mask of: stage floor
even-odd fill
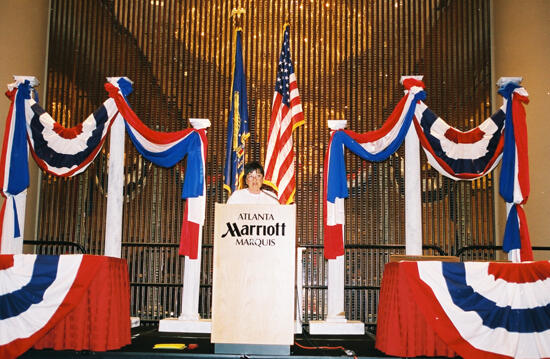
[[[222,355],[214,353],[214,344],[210,343],[210,334],[160,333],[157,327],[140,327],[132,329],[132,343],[116,351],[102,352],[77,351],[30,350],[20,358],[83,358],[87,357],[100,358],[123,358],[138,357],[147,358],[151,357],[156,358],[258,358],[264,359],[271,357],[264,355]],[[370,334],[362,336],[311,336],[304,334],[294,336],[297,344],[290,347],[291,356],[270,356],[277,358],[316,358],[320,357],[327,358],[341,358],[346,356],[360,358],[372,358],[389,357],[374,348],[375,342],[374,336]],[[173,350],[167,349],[153,349],[154,345],[161,343],[179,343],[189,345],[194,343],[198,346],[194,349]],[[337,349],[306,349],[299,347],[342,347]]]

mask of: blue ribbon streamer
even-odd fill
[[[516,150],[513,119],[512,106],[512,95],[515,89],[521,87],[514,83],[507,83],[498,90],[498,93],[504,97],[507,101],[506,106],[506,111],[504,135],[504,143],[502,163],[501,171],[499,181],[499,192],[506,202],[513,203],[514,199],[515,166],[516,156]]]
[[[517,212],[516,205],[513,205],[508,213],[508,217],[506,222],[504,235],[503,242],[503,251],[507,253],[512,250],[521,248],[521,241],[519,225],[518,217]]]
[[[30,180],[28,165],[28,159],[27,136],[26,127],[25,100],[31,98],[31,90],[30,83],[27,79],[24,83],[19,84],[15,100],[15,120],[9,168],[9,179],[7,188],[7,192],[12,195],[16,195],[22,192],[29,186]]]

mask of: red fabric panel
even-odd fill
[[[184,211],[184,215],[181,232],[180,239],[179,255],[187,256],[191,259],[198,259],[198,246],[199,236],[200,224],[193,222],[188,220],[188,203],[186,202]]]
[[[378,140],[384,136],[393,128],[399,120],[402,113],[408,97],[406,94],[398,103],[388,118],[384,123],[382,127],[376,130],[371,131],[363,133],[358,133],[354,131],[348,130],[344,130],[350,137],[359,143],[373,142]]]
[[[14,264],[14,260],[13,255],[4,255],[0,256],[0,270],[3,270],[12,267]]]
[[[406,90],[410,90],[414,86],[423,88],[424,90],[425,86],[425,83],[424,85],[423,81],[413,78],[408,78],[403,81],[403,85]]]
[[[119,89],[110,83],[105,83],[105,88],[108,92],[110,97],[114,99],[117,106],[118,110],[122,115],[125,121],[135,128],[140,134],[150,141],[159,144],[167,144],[179,140],[195,130],[192,128],[174,132],[163,132],[151,130],[145,125],[128,105],[126,101],[119,92]]]
[[[0,249],[1,247],[2,241],[3,225],[5,212],[7,201],[7,200],[6,196],[2,193],[2,195],[4,198],[4,200],[2,206],[0,210]],[[1,170],[0,168],[0,172],[2,172]],[[1,252],[0,254],[2,254]]]
[[[389,355],[404,357],[425,356],[434,356],[453,357],[457,354],[431,329],[419,308],[419,303],[412,297],[407,279],[403,273],[402,267],[403,263],[388,263],[385,267],[382,280],[377,319],[377,325],[376,348]]]
[[[6,95],[11,101],[8,113],[6,120],[5,125],[2,150],[0,158],[0,191],[2,191],[4,187],[4,181],[6,180],[4,176],[6,171],[6,158],[9,146],[9,138],[10,134],[11,122],[13,114],[15,95],[17,90],[16,89],[6,92]],[[4,195],[3,191],[1,195]]]
[[[533,263],[499,263],[493,262],[489,264],[488,271],[488,275],[493,275],[496,280],[500,278],[508,282],[515,283],[532,283],[540,280],[544,280],[550,277],[550,262],[546,261],[538,261]]]
[[[335,259],[339,256],[344,255],[343,233],[343,229],[341,223],[333,226],[325,225],[324,230],[324,255],[325,259]]]
[[[51,348],[57,350],[82,350],[103,351],[117,349],[131,343],[130,320],[130,295],[128,270],[126,261],[118,258],[94,256],[85,256],[99,259],[104,261],[92,275],[93,279],[79,303],[50,330],[33,345],[35,349]]]
[[[462,132],[451,127],[445,132],[444,136],[451,141],[458,144],[461,143],[472,144],[477,142],[481,140],[485,134],[482,130],[477,127],[471,130],[466,132]]]
[[[57,133],[60,137],[67,139],[72,139],[77,137],[78,135],[82,133],[82,123],[70,128],[66,128],[56,122],[54,122],[53,131]]]

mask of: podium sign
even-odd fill
[[[216,204],[215,211],[213,291],[212,308],[212,326],[211,339],[212,343],[264,345],[292,345],[294,336],[294,292],[295,270],[295,205],[234,205]]]

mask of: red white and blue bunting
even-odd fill
[[[410,300],[414,301],[438,336],[462,357],[473,358],[550,358],[550,262],[510,263],[469,262],[461,263],[426,261],[403,263],[411,293]]]
[[[345,147],[363,159],[371,161],[383,161],[395,152],[403,142],[411,124],[417,103],[425,98],[424,85],[421,81],[409,79],[404,82],[407,91],[385,123],[380,129],[362,134],[345,130],[332,132],[325,159],[324,190],[325,205],[324,210],[325,229],[324,242],[324,254],[326,259],[332,259],[344,254],[343,225],[345,221],[344,199],[349,196],[347,185],[344,153]]]
[[[473,180],[486,175],[498,164],[502,155],[502,150],[504,143],[504,138],[503,134],[505,114],[502,110],[498,111],[476,128],[463,132],[449,125],[443,120],[432,112],[424,103],[417,104],[414,122],[416,131],[429,163],[435,169],[441,174],[454,180]]]
[[[417,104],[414,122],[416,131],[429,163],[441,174],[454,180],[473,180],[484,176],[494,169],[502,157],[502,168],[500,176],[500,194],[509,205],[508,215],[503,242],[503,250],[508,253],[515,251],[520,253],[510,255],[514,261],[527,261],[533,259],[526,218],[522,206],[527,200],[529,193],[529,176],[526,123],[523,103],[528,103],[527,92],[517,84],[508,83],[499,90],[505,101],[501,108],[488,119],[474,129],[464,132],[452,127],[436,115],[423,103]]]
[[[36,79],[16,78],[16,82],[9,85],[6,95],[11,101],[7,118],[0,161],[0,177],[1,193],[5,200],[0,211],[0,253],[8,253],[21,252],[24,223],[24,217],[26,198],[26,189],[29,185],[26,114],[25,109],[25,101],[37,93],[32,91],[32,86],[36,83]]]
[[[521,205],[526,202],[529,194],[529,178],[525,113],[523,104],[528,102],[526,90],[513,83],[507,83],[498,91],[504,98],[504,104],[498,111],[476,128],[464,132],[451,126],[432,112],[424,102],[423,82],[410,78],[403,83],[408,92],[398,104],[390,117],[379,130],[360,134],[350,131],[335,131],[331,135],[325,160],[325,206],[324,210],[325,228],[324,242],[326,259],[332,259],[344,254],[343,226],[345,222],[344,199],[348,197],[344,156],[344,147],[367,161],[382,161],[395,152],[402,143],[412,120],[420,142],[431,166],[442,175],[455,180],[473,180],[486,175],[496,167],[502,158],[503,163],[500,178],[500,191],[502,196],[509,204],[509,213],[503,241],[504,252],[520,251],[520,255],[510,255],[514,261],[527,261],[533,258],[525,214]]]
[[[134,145],[140,154],[155,164],[164,167],[171,167],[187,156],[186,172],[181,197],[187,199],[183,220],[179,253],[193,259],[198,259],[198,244],[201,226],[204,225],[206,196],[205,173],[207,143],[206,128],[184,130],[175,132],[159,132],[150,129],[140,121],[127,102],[126,97],[132,90],[131,83],[122,77],[117,83],[107,83],[105,86],[111,97],[115,100],[117,107],[124,119],[127,132]]]
[[[186,173],[181,198],[187,198],[182,234],[182,246],[179,253],[196,260],[200,227],[204,224],[205,202],[205,162],[207,141],[205,128],[191,129],[168,133],[153,131],[142,123],[126,101],[126,97],[132,90],[131,82],[123,77],[105,85],[110,97],[98,109],[83,122],[72,128],[65,128],[53,120],[38,104],[32,97],[33,91],[32,83],[28,80],[19,80],[7,94],[12,101],[6,125],[1,162],[0,182],[2,186],[2,194],[7,198],[1,211],[3,232],[0,238],[2,248],[6,248],[5,244],[21,236],[23,222],[19,214],[25,201],[24,195],[29,182],[27,141],[33,157],[37,163],[44,171],[57,176],[73,176],[84,171],[98,154],[104,142],[109,129],[117,116],[123,116],[128,135],[141,155],[159,166],[170,167],[187,157]]]
[[[98,268],[99,261],[79,255],[61,256],[19,255],[0,255],[0,326],[0,358],[14,358],[20,355],[30,348],[36,340],[48,332],[51,328],[77,305],[89,286]]]

